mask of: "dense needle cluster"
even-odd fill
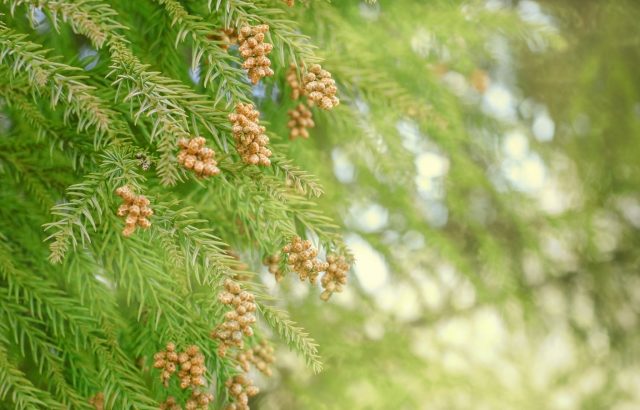
[[[125,217],[125,227],[121,233],[128,238],[135,230],[136,226],[146,229],[150,227],[151,223],[148,218],[153,215],[153,212],[149,206],[151,202],[143,195],[135,195],[127,185],[117,188],[115,193],[122,198],[124,202],[117,210],[117,215],[121,217]]]
[[[234,346],[242,349],[244,336],[250,337],[254,334],[251,325],[257,321],[253,313],[256,311],[255,298],[253,294],[242,290],[238,284],[230,279],[226,279],[224,284],[225,290],[221,292],[218,299],[223,304],[232,306],[233,310],[227,312],[224,317],[224,321],[212,332],[211,336],[220,341],[218,348],[218,352],[219,356],[224,357],[228,348]]]
[[[310,106],[316,104],[321,108],[325,110],[330,110],[339,104],[339,100],[336,95],[337,89],[335,82],[332,78],[331,74],[327,71],[322,69],[320,65],[315,64],[310,67],[308,72],[303,76],[303,81],[305,93],[308,97]]]
[[[308,129],[315,127],[315,124],[312,117],[312,112],[308,109],[306,105],[301,103],[295,108],[288,111],[289,119],[290,119],[287,125],[290,130],[290,139],[293,140],[299,137],[306,139],[309,138],[309,134]]]
[[[248,402],[250,397],[252,397],[258,394],[259,390],[245,374],[239,374],[230,379],[227,380],[225,384],[233,402],[228,405],[225,410],[249,410]]]
[[[244,372],[248,372],[250,364],[253,364],[255,368],[267,376],[271,376],[272,372],[270,365],[275,362],[275,356],[273,347],[265,340],[262,340],[260,344],[255,346],[249,350],[238,353],[236,358]]]
[[[291,270],[295,271],[298,275],[300,280],[304,281],[308,279],[311,284],[314,284],[319,274],[327,268],[328,264],[323,262],[316,258],[318,251],[312,245],[311,241],[307,240],[303,240],[299,237],[295,235],[290,243],[284,246],[282,252],[287,255],[287,262]]]
[[[242,67],[248,71],[249,78],[253,84],[257,84],[261,78],[274,75],[274,71],[271,68],[271,62],[267,55],[273,50],[273,45],[269,43],[264,43],[265,35],[269,30],[269,26],[264,24],[252,27],[250,26],[243,26],[240,30],[238,38],[240,55],[244,60]]]
[[[347,274],[350,267],[344,256],[328,255],[327,260],[328,265],[326,271],[321,280],[321,284],[324,290],[320,296],[323,301],[328,301],[332,294],[338,292],[342,292],[344,286],[347,282]]]
[[[252,104],[239,103],[236,107],[236,112],[229,115],[229,119],[232,123],[232,130],[236,145],[236,149],[246,164],[268,166],[272,163],[268,160],[272,153],[267,147],[269,140],[265,133],[266,128],[259,125],[259,113]]]
[[[178,142],[178,144],[181,149],[177,157],[179,163],[186,168],[194,171],[198,177],[205,177],[218,175],[220,171],[214,158],[215,153],[212,149],[205,147],[206,139],[202,137],[196,137],[191,139],[181,138]]]

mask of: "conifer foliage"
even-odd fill
[[[250,362],[266,375],[276,357],[268,342],[290,346],[316,373],[323,367],[314,340],[277,307],[256,274],[264,259],[292,246],[294,252],[276,262],[282,275],[293,271],[312,282],[325,275],[323,300],[345,284],[348,268],[354,261],[337,226],[313,202],[324,192],[315,178],[287,159],[289,135],[272,132],[269,123],[288,121],[288,111],[298,109],[292,135],[310,137],[311,117],[338,106],[340,80],[316,64],[321,61],[312,39],[302,35],[295,17],[305,5],[276,1],[83,0],[4,0],[0,9],[0,95],[4,101],[0,159],[3,206],[0,233],[0,406],[22,409],[200,409],[213,408],[246,409],[258,390],[247,372]],[[312,108],[277,96],[266,102],[260,93],[266,87],[286,94],[303,92]],[[300,89],[289,89],[284,78],[293,74]],[[267,115],[259,113],[262,106],[272,107]]]

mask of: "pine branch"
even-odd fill
[[[286,312],[270,306],[259,304],[259,308],[264,318],[271,327],[275,329],[283,341],[287,343],[289,347],[299,353],[304,359],[307,365],[316,373],[321,372],[323,364],[318,353],[317,344],[305,331],[290,320]]]
[[[0,299],[2,303],[0,307],[4,312],[3,322],[9,324],[14,334],[14,340],[24,354],[26,343],[31,353],[42,379],[48,383],[49,390],[53,392],[56,398],[66,405],[75,408],[90,408],[86,399],[71,387],[66,380],[63,372],[64,366],[60,353],[50,337],[40,329],[46,327],[45,323],[39,321],[32,317],[26,308],[14,302],[8,289],[0,287]]]
[[[86,77],[75,73],[80,69],[48,60],[38,44],[25,41],[26,36],[15,33],[0,22],[0,63],[10,67],[12,77],[19,78],[26,72],[30,87],[42,93],[49,93],[51,105],[65,104],[64,118],[67,122],[71,114],[78,117],[77,128],[78,132],[86,131],[90,128],[94,128],[94,145],[99,146],[116,141],[119,135],[127,135],[126,128],[118,118],[114,111],[106,107],[103,101],[95,95],[95,87],[89,86],[82,82]]]
[[[69,333],[74,336],[74,351],[92,351],[100,364],[100,379],[104,386],[104,392],[107,402],[125,409],[134,408],[154,409],[154,404],[144,386],[140,385],[140,377],[123,352],[116,346],[111,346],[100,336],[102,332],[96,319],[83,307],[66,294],[58,289],[54,283],[42,277],[36,282],[25,272],[13,263],[12,250],[6,242],[5,236],[0,236],[0,278],[8,283],[9,297],[29,307],[32,315],[41,321],[45,321],[54,336],[63,338]]]
[[[95,230],[102,220],[104,206],[112,203],[113,192],[117,187],[127,184],[137,190],[142,177],[136,172],[137,162],[131,158],[132,154],[113,150],[105,152],[100,166],[101,170],[87,175],[82,183],[74,185],[68,188],[67,195],[71,199],[67,202],[54,206],[50,212],[59,219],[45,225],[45,230],[54,230],[47,240],[54,239],[50,246],[51,251],[50,260],[54,263],[60,262],[69,249],[69,243],[74,250],[79,244],[83,246],[91,242],[88,226]]]
[[[7,340],[2,337],[2,333],[0,333],[0,400],[5,399],[10,393],[10,399],[14,404],[16,410],[39,409],[58,409],[63,410],[67,407],[53,399],[48,392],[36,388],[20,369],[9,359],[7,349],[10,344]]]
[[[299,192],[301,192],[308,196],[318,198],[325,194],[318,178],[311,174],[295,166],[292,161],[286,159],[276,154],[271,157],[271,162],[274,169],[276,177],[282,174],[284,177],[286,185],[291,185]]]
[[[85,159],[93,153],[92,147],[85,141],[80,138],[74,137],[69,137],[69,131],[55,126],[31,100],[16,86],[6,86],[0,86],[0,94],[4,99],[9,108],[12,108],[12,113],[20,117],[34,129],[36,137],[38,141],[43,140],[49,144],[51,151],[55,149],[67,155],[71,158],[74,169],[83,166]]]
[[[183,41],[189,36],[193,43],[191,67],[193,71],[203,62],[205,71],[204,80],[204,87],[213,86],[216,79],[220,80],[216,87],[216,92],[214,100],[214,106],[226,96],[227,105],[234,104],[240,101],[248,101],[247,97],[251,92],[244,71],[237,67],[241,64],[239,60],[223,50],[218,42],[209,38],[217,31],[214,26],[205,22],[200,16],[190,15],[177,0],[153,0],[163,6],[172,20],[172,25],[177,25],[180,29],[176,39],[176,47],[179,42]]]
[[[256,1],[234,0],[214,0],[208,0],[207,4],[209,11],[221,14],[225,27],[237,27],[244,23],[261,23],[268,24],[270,28],[269,32],[274,41],[274,49],[280,58],[280,65],[285,68],[290,63],[294,63],[300,66],[304,65],[308,66],[320,60],[315,55],[316,47],[311,43],[309,37],[300,33],[294,22],[283,18],[285,13],[281,9],[269,7],[268,2],[260,0]]]

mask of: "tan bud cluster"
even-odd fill
[[[182,406],[179,405],[176,400],[173,396],[169,396],[165,402],[161,403],[159,409],[162,410],[182,410]]]
[[[265,134],[266,128],[259,125],[259,113],[252,104],[239,103],[236,107],[236,112],[229,115],[229,119],[232,123],[232,130],[236,145],[237,150],[245,163],[252,165],[258,165],[268,166],[271,164],[269,159],[271,152],[267,147],[269,139]]]
[[[180,380],[180,386],[182,389],[200,387],[205,385],[204,375],[206,371],[206,367],[204,365],[205,359],[203,354],[199,352],[199,348],[197,346],[193,345],[188,347],[185,351],[178,354],[178,361],[180,365],[180,369],[178,373],[178,376]]]
[[[228,405],[225,410],[249,410],[249,398],[258,394],[259,390],[245,374],[235,375],[232,379],[228,379],[225,384],[233,402]]]
[[[262,340],[260,344],[255,346],[251,349],[239,353],[236,358],[244,372],[248,372],[250,364],[253,364],[255,368],[267,376],[271,376],[272,372],[270,365],[275,362],[274,348],[265,340]]]
[[[332,294],[338,292],[342,292],[344,286],[347,282],[347,274],[350,268],[344,256],[328,255],[327,260],[328,265],[326,271],[321,280],[321,284],[324,290],[319,297],[324,301],[328,301]]]
[[[295,4],[295,0],[284,0],[284,2],[288,5],[286,6],[293,7]]]
[[[240,45],[239,49],[240,55],[244,60],[242,67],[247,70],[249,78],[253,84],[257,84],[262,77],[272,76],[274,72],[271,68],[271,62],[267,56],[273,50],[273,45],[269,43],[264,43],[265,35],[269,30],[269,25],[262,24],[254,27],[248,26],[243,26],[240,30],[238,41]]]
[[[273,256],[268,256],[264,259],[264,263],[268,268],[269,272],[274,275],[277,282],[280,282],[284,277],[284,272],[280,268],[280,263],[281,257],[278,255],[271,255]]]
[[[196,137],[191,139],[181,138],[178,142],[178,144],[181,149],[177,157],[179,163],[186,168],[194,171],[199,178],[218,175],[220,172],[215,159],[215,153],[212,149],[205,147],[206,139],[202,137]]]
[[[287,125],[290,130],[290,139],[293,140],[299,137],[306,139],[309,138],[309,134],[308,129],[315,127],[315,124],[312,117],[312,112],[303,104],[299,104],[296,108],[288,111],[288,114],[290,119]]]
[[[240,288],[239,284],[227,278],[224,284],[225,290],[219,294],[218,300],[223,304],[233,306],[234,310],[228,311],[224,317],[224,322],[219,325],[211,334],[212,338],[219,340],[218,352],[219,356],[224,357],[228,348],[235,346],[242,350],[243,344],[243,336],[253,336],[253,330],[251,325],[257,321],[254,315],[256,308],[254,295]]]
[[[104,410],[104,395],[102,392],[98,392],[98,393],[89,399],[89,404],[93,406],[96,410]]]
[[[140,226],[144,229],[150,228],[151,222],[147,218],[153,215],[153,212],[149,206],[150,202],[145,196],[141,195],[137,196],[131,191],[129,187],[125,185],[115,190],[116,194],[122,198],[124,202],[117,210],[117,215],[121,217],[125,217],[125,227],[122,232],[123,235],[129,237],[135,230],[136,226]]]
[[[168,387],[171,376],[180,368],[177,375],[180,381],[180,387],[183,389],[191,388],[191,395],[187,400],[185,409],[190,410],[205,410],[209,408],[209,403],[213,401],[213,395],[203,390],[206,385],[204,377],[206,371],[205,362],[205,358],[197,346],[193,345],[189,346],[185,351],[177,352],[175,344],[170,342],[167,345],[165,350],[159,352],[154,355],[154,367],[161,370],[160,378],[164,386]],[[170,396],[160,407],[161,410],[182,410],[182,406],[178,404],[175,398]]]
[[[300,98],[300,96],[304,95],[304,89],[301,85],[299,80],[297,67],[295,64],[291,64],[288,71],[287,70],[286,80],[291,89],[291,97],[294,101]]]
[[[193,390],[191,396],[186,400],[185,410],[209,410],[209,405],[213,400],[213,394],[206,392],[198,390]]]
[[[171,342],[166,345],[166,350],[158,352],[154,354],[154,362],[153,367],[157,369],[161,369],[160,379],[165,387],[168,387],[169,381],[172,375],[176,372],[178,364],[178,352],[176,352],[176,347],[174,343]]]
[[[284,246],[282,251],[287,255],[287,262],[291,270],[295,271],[299,276],[302,281],[308,279],[311,284],[314,284],[320,272],[325,270],[328,265],[327,263],[322,262],[316,258],[317,254],[317,250],[312,245],[311,241],[307,240],[303,241],[300,237],[296,236],[292,238],[291,243]]]
[[[339,100],[336,96],[337,88],[331,74],[327,71],[322,69],[320,65],[315,64],[310,67],[308,72],[304,75],[303,80],[305,93],[308,97],[310,106],[316,104],[321,108],[325,110],[330,110],[339,104]]]

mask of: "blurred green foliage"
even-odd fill
[[[292,146],[292,152],[326,181],[325,209],[345,219],[358,263],[351,294],[338,295],[333,303],[321,304],[291,284],[289,310],[317,337],[327,366],[319,376],[301,376],[301,366],[281,359],[281,373],[258,403],[260,408],[359,409],[632,409],[640,407],[639,327],[640,299],[640,189],[640,29],[640,4],[633,1],[383,1],[371,6],[356,2],[313,3],[306,13],[305,33],[327,42],[320,47],[328,60],[345,71],[361,72],[363,94],[349,96],[360,111],[359,126],[325,121],[314,132],[313,141],[325,155]]]

